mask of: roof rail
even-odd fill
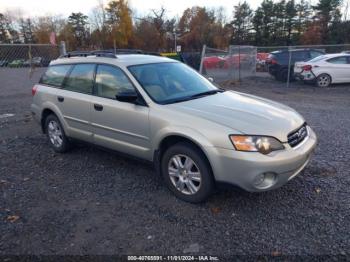
[[[99,51],[75,51],[69,52],[66,54],[59,57],[62,58],[79,57],[95,56],[100,57],[102,57],[117,58],[115,54],[112,52],[107,52],[103,50]]]
[[[161,56],[161,54],[156,52],[145,52],[141,50],[137,49],[106,49],[106,50],[86,51],[75,51],[69,52],[65,55],[61,55],[60,58],[80,57],[94,56],[101,57],[117,58],[117,54],[143,54]]]

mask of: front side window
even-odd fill
[[[348,62],[347,57],[343,56],[344,57],[340,57],[332,58],[326,61],[333,64],[347,64]]]
[[[96,75],[95,86],[95,92],[97,96],[108,98],[115,99],[117,94],[121,92],[128,91],[133,91],[135,90],[133,86],[127,77],[121,69],[115,67],[104,65],[99,65],[97,69]]]
[[[53,65],[55,66],[50,66],[42,77],[40,81],[41,84],[51,85],[54,86],[61,87],[62,83],[63,83],[64,79],[71,67],[71,65]]]
[[[95,66],[94,64],[78,64],[80,65],[75,65],[69,76],[65,82],[63,87],[64,89],[81,93],[91,94],[92,92],[93,85],[93,81]]]
[[[152,99],[156,102],[162,104],[172,103],[196,98],[206,94],[214,94],[221,91],[220,89],[216,88],[213,84],[198,73],[184,64],[174,62],[176,63],[159,63],[129,66],[128,69]]]

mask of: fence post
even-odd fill
[[[59,47],[60,55],[66,55],[66,45],[64,41],[61,41]]]
[[[229,80],[232,82],[234,78],[233,73],[233,66],[231,66],[231,62],[228,63],[229,75]],[[229,51],[228,53],[229,61],[232,61],[233,51],[232,52],[233,46],[231,45],[229,45]]]
[[[28,46],[28,57],[30,64],[30,68],[32,65],[32,47],[30,43]]]
[[[241,46],[239,44],[238,46],[238,75],[239,73],[238,78],[238,82],[240,86],[241,78],[241,49],[240,51]]]
[[[290,84],[290,73],[291,61],[292,53],[291,46],[288,46],[289,59],[288,64],[288,68],[287,83],[287,88],[289,88]]]
[[[31,79],[34,72],[34,66],[32,58],[32,46],[30,43],[28,47],[28,51],[29,67],[29,78]]]
[[[204,58],[206,51],[206,45],[203,45],[201,56],[200,66],[199,71],[200,74],[202,74],[203,68],[203,64]]]

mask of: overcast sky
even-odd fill
[[[38,16],[48,14],[60,14],[67,16],[73,12],[82,12],[86,14],[89,14],[92,8],[98,4],[98,0],[0,0],[0,12],[3,12],[7,10],[13,10],[19,8],[23,11],[23,16]],[[159,9],[162,5],[166,8],[168,17],[181,16],[184,9],[195,5],[211,7],[219,7],[221,6],[225,8],[227,16],[231,16],[233,6],[237,4],[240,0],[129,0],[131,7],[135,12],[136,9],[136,15],[148,14],[151,9]],[[262,0],[247,0],[254,9],[260,4]],[[103,0],[106,4],[108,0]]]

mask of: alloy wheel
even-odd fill
[[[322,75],[318,77],[317,82],[319,87],[327,87],[329,86],[331,81],[329,76],[325,75]]]
[[[191,195],[195,194],[200,190],[202,178],[200,170],[194,161],[188,156],[181,154],[177,154],[172,157],[169,161],[168,166],[168,174],[172,183],[176,188],[178,190],[182,193],[187,195]]]
[[[56,121],[52,120],[51,120],[48,125],[48,130],[47,130],[50,141],[55,147],[61,147],[63,143],[63,136],[62,131],[59,125]]]

